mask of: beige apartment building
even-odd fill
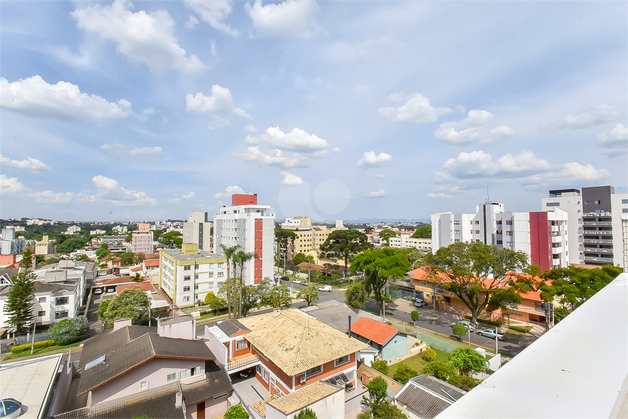
[[[292,258],[295,254],[303,253],[314,257],[314,263],[319,263],[320,246],[325,242],[332,230],[327,228],[327,226],[316,226],[312,225],[311,218],[298,216],[286,219],[282,224],[282,228],[293,231],[298,236],[289,250],[288,257]]]

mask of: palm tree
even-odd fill
[[[239,245],[228,247],[220,243],[220,247],[224,256],[227,260],[227,292],[228,314],[228,318],[231,318],[231,304],[230,275],[230,263],[233,262],[234,264],[234,274],[235,272],[235,261],[234,257],[240,248]]]
[[[252,259],[256,259],[258,258],[257,254],[253,252],[249,253],[242,250],[239,250],[233,257],[235,265],[240,265],[239,288],[239,295],[238,316],[241,317],[242,313],[242,299],[243,277],[243,271],[245,263]]]

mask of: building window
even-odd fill
[[[183,289],[184,292],[186,292],[190,291],[190,286],[184,286]]]
[[[628,204],[628,199],[622,199],[622,204]]]
[[[209,278],[213,278],[214,275],[213,272],[209,272],[208,275]]]
[[[40,303],[46,302],[46,297],[39,297],[38,300],[39,304]]]
[[[190,301],[190,297],[189,296],[185,296],[184,298],[183,296],[183,300],[184,302],[188,302]]]
[[[197,290],[199,289],[199,285],[197,284],[195,284],[194,289]]]
[[[245,339],[241,339],[236,341],[236,350],[242,350],[247,348],[247,342]]]
[[[514,232],[510,231],[506,231],[506,236],[512,236],[513,234],[512,233]]]
[[[594,203],[596,205],[600,205],[601,203],[601,201],[599,200],[595,200]]]
[[[181,371],[180,375],[180,379],[182,380],[196,376],[201,374],[201,368],[200,366],[196,366],[196,367],[188,369]]]
[[[479,225],[479,221],[475,221],[475,224],[478,225]]]
[[[454,223],[454,225],[460,225],[460,221],[459,220],[455,220]]]
[[[55,312],[55,319],[60,319],[67,318],[68,316],[68,311],[66,310],[62,311],[59,311]]]
[[[350,355],[345,355],[347,356],[344,356],[335,360],[334,362],[334,366],[336,367],[340,365],[346,364],[346,363],[350,362]]]
[[[506,225],[512,225],[512,220],[507,220],[506,223]]]
[[[60,298],[56,298],[55,306],[56,305],[61,305],[68,304],[69,300],[69,297],[58,297]]]
[[[560,203],[556,202],[550,202],[546,203],[546,206],[549,207],[556,207],[560,206]]]
[[[148,389],[148,381],[141,381],[140,384],[140,391],[144,391]]]
[[[189,271],[191,268],[191,266],[184,266],[184,270],[187,271]]]
[[[184,275],[184,281],[188,281],[192,278],[191,277],[190,275],[186,275],[185,277]]]
[[[312,368],[306,371],[305,374],[306,378],[320,374],[323,372],[323,368],[322,365],[319,365],[319,366]]]
[[[264,381],[268,382],[268,379],[269,375],[267,370],[260,365],[258,364],[256,368],[257,373]]]
[[[623,208],[622,211],[622,213],[628,213],[628,208]]]
[[[176,380],[176,373],[172,373],[167,375],[167,382],[171,382]]]
[[[425,281],[419,281],[419,286],[423,287],[427,287],[427,282]]]
[[[480,230],[475,230],[475,233],[478,234],[480,233]]]
[[[224,277],[224,272],[218,272],[217,275],[218,278],[220,278]]]
[[[38,311],[38,317],[42,317],[46,315],[44,314],[47,312],[43,311]]]

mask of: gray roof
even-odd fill
[[[55,283],[48,283],[39,281],[35,281],[35,293],[46,293],[48,292],[60,294],[68,292],[73,293],[76,287],[75,284]]]
[[[351,324],[358,320],[361,316],[343,302],[331,305],[323,304],[319,305],[320,308],[308,310],[307,313],[315,317],[319,321],[343,333],[348,333],[348,316],[351,316]]]
[[[190,261],[200,259],[217,259],[215,263],[223,262],[225,256],[220,256],[210,252],[198,248],[198,254],[191,255],[187,255],[183,254],[182,249],[159,249],[164,253],[180,261]]]
[[[195,360],[215,360],[215,356],[207,346],[201,341],[162,337],[154,333],[150,333],[144,328],[138,328],[138,326],[127,326],[116,331],[103,333],[85,342],[80,364],[83,369],[78,388],[78,395],[81,395],[110,381],[124,374],[134,368],[154,358],[171,358]],[[104,355],[104,361],[85,369],[86,364],[95,360]]]
[[[171,325],[194,320],[194,317],[190,315],[181,315],[181,316],[165,318],[163,319],[159,319],[159,324],[162,325]]]
[[[237,333],[241,331],[250,331],[250,329],[246,328],[242,323],[237,320],[233,319],[228,319],[218,323],[217,326],[224,333],[229,337],[231,337]]]
[[[466,392],[446,382],[429,375],[425,374],[412,378],[408,383],[395,397],[398,402],[405,405],[410,409],[419,414],[419,416],[431,419],[435,417],[452,404],[466,394]]]

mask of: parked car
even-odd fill
[[[452,329],[456,324],[462,324],[464,327],[465,325],[466,330],[469,331],[473,332],[475,330],[475,326],[470,323],[471,322],[465,321],[456,321],[458,322],[453,322],[451,325]]]
[[[286,276],[282,276],[281,279],[283,281],[289,281],[290,279],[290,278]]]
[[[414,302],[414,306],[417,307],[429,306],[428,305],[428,304],[425,300],[418,298],[416,298]]]
[[[331,285],[323,285],[325,286],[319,287],[319,291],[330,292],[332,291],[332,289]]]
[[[504,340],[504,334],[498,333],[493,329],[478,329],[476,333],[481,336],[487,337],[493,339],[497,338],[499,341]]]
[[[93,293],[95,294],[93,295],[98,295],[102,294],[103,291],[102,288],[95,288]]]
[[[294,279],[292,282],[295,284],[304,284],[304,282],[298,279]]]
[[[15,418],[19,416],[23,413],[22,403],[15,399],[11,398],[4,398],[0,400],[0,418]]]

